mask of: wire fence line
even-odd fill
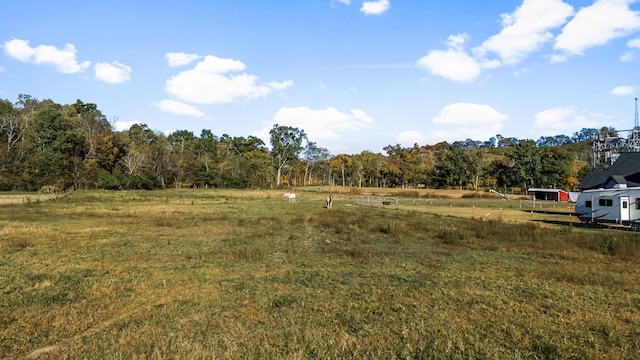
[[[380,205],[378,206],[398,205],[399,201],[398,197],[389,197],[369,195],[355,195],[355,204],[358,205]]]
[[[526,199],[514,199],[510,200],[473,198],[448,198],[430,199],[389,197],[372,195],[356,195],[353,202],[357,205],[368,205],[379,206],[390,205],[396,208],[433,214],[439,216],[485,220],[497,220],[510,223],[519,222],[531,222],[580,227],[603,227],[602,225],[596,226],[584,223],[576,216],[574,204],[568,202],[546,201]]]
[[[67,195],[73,192],[73,188],[60,192],[50,193],[24,194],[8,194],[0,195],[0,205],[23,205],[56,199]]]

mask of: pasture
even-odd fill
[[[549,204],[534,208],[528,201],[487,198],[461,198],[459,194],[428,190],[394,191],[400,202],[393,206],[354,206],[353,196],[366,190],[327,188],[296,189],[295,204],[277,190],[252,190],[78,191],[50,201],[0,205],[0,359],[167,359],[326,359],[330,358],[391,359],[623,359],[640,358],[640,234],[625,231],[584,229],[571,222],[567,205]],[[327,194],[333,194],[333,209],[325,209]]]

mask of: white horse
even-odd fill
[[[332,207],[332,194],[330,195],[326,198],[326,207],[327,209],[331,209]]]
[[[296,199],[296,194],[294,193],[284,193],[284,196],[288,198],[290,203],[295,203]]]

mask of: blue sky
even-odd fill
[[[268,132],[275,123],[303,128],[311,140],[335,153],[355,154],[365,150],[382,153],[385,145],[413,146],[469,139],[484,141],[495,135],[536,140],[542,136],[570,135],[581,129],[609,126],[622,130],[634,127],[635,101],[640,84],[640,3],[628,0],[551,0],[449,1],[349,0],[119,1],[34,0],[26,4],[16,1],[0,1],[0,97],[14,102],[21,93],[67,105],[78,100],[96,104],[118,130],[128,129],[132,123],[143,123],[159,133],[190,129],[198,137],[202,129],[210,129],[215,135],[259,136],[268,144]]]

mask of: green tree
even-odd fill
[[[125,188],[138,189],[152,189],[157,183],[153,180],[157,178],[157,170],[162,169],[157,167],[156,158],[157,152],[153,150],[157,145],[159,138],[146,124],[133,124],[126,133],[125,140],[126,145],[125,149],[125,153],[120,160],[119,166],[123,169],[124,178],[122,182]]]
[[[176,186],[181,187],[186,184],[190,185],[195,182],[195,174],[192,173],[195,166],[195,146],[196,140],[193,132],[185,130],[178,130],[170,134],[167,139],[172,158],[172,163],[175,165],[174,170],[174,179]]]
[[[305,147],[304,151],[305,171],[303,181],[303,185],[308,185],[312,184],[312,176],[315,165],[324,161],[327,161],[329,157],[329,151],[325,148],[320,147],[314,142],[308,141]]]
[[[37,110],[29,127],[24,133],[28,155],[25,176],[25,180],[31,189],[46,185],[52,185],[66,187],[73,185],[77,185],[78,169],[84,157],[84,141],[81,130],[77,123],[63,114],[61,106],[56,105]]]
[[[170,146],[167,137],[161,134],[157,134],[156,139],[150,145],[150,149],[151,169],[155,182],[154,186],[158,186],[163,189],[166,188],[172,184],[171,179],[175,177],[176,168],[170,153]]]
[[[361,178],[359,181],[359,186],[363,185],[366,186],[378,186],[379,181],[381,177],[381,168],[383,161],[383,156],[380,154],[375,154],[370,151],[364,151],[357,155],[358,160],[362,167],[361,174]]]
[[[419,153],[417,145],[411,148],[403,148],[399,143],[393,146],[389,145],[383,148],[387,153],[388,157],[386,162],[382,167],[381,171],[384,178],[384,182],[390,186],[395,187],[405,187],[415,180],[417,174],[419,158]]]
[[[266,186],[272,178],[273,170],[272,172],[270,158],[265,143],[260,139],[250,135],[247,139],[243,139],[242,144],[242,154],[245,171],[244,182],[247,187],[255,187]]]
[[[526,191],[527,187],[535,187],[541,176],[542,164],[540,154],[535,142],[532,140],[524,140],[512,145],[507,148],[507,155],[514,164],[511,168],[514,173],[515,182],[520,186],[522,186],[522,191]]]
[[[216,169],[218,138],[208,129],[202,130],[199,138],[196,138],[194,148],[196,159],[194,166],[195,176],[194,181],[200,186],[207,187],[213,185],[215,182],[216,174],[215,169]]]
[[[458,147],[453,147],[447,144],[449,146],[439,146],[435,153],[436,161],[433,172],[433,181],[435,186],[441,188],[448,188],[460,185],[462,181],[464,172],[464,167],[463,150]]]
[[[352,159],[350,155],[344,154],[338,154],[329,160],[332,170],[340,174],[341,182],[343,187],[347,185],[347,175],[349,171],[352,164]]]
[[[113,171],[116,162],[121,151],[113,142],[114,139],[111,125],[95,104],[87,103],[78,100],[72,105],[64,106],[65,112],[69,118],[73,119],[81,130],[84,141],[84,154],[77,182],[81,187],[85,187],[97,188],[101,186],[102,181],[109,181],[111,171]]]
[[[572,185],[569,182],[569,178],[571,174],[574,157],[568,150],[560,146],[553,146],[549,147],[540,148],[541,165],[540,168],[540,178],[541,186],[553,188],[560,187],[568,188]]]
[[[276,172],[276,185],[279,186],[281,182],[282,168],[289,162],[297,158],[303,149],[302,143],[307,139],[307,137],[304,131],[294,127],[286,126],[281,126],[276,123],[270,131],[270,142],[272,147],[271,152],[274,161]]]

